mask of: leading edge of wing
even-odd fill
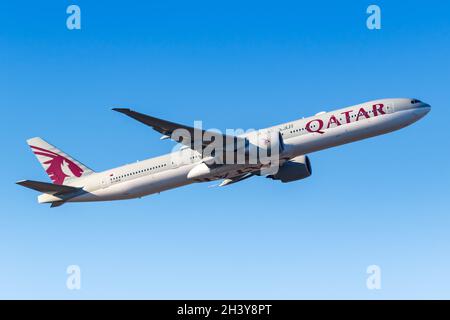
[[[179,129],[183,129],[188,130],[192,135],[196,130],[200,130],[191,127],[169,121],[154,117],[134,111],[128,108],[113,108],[112,110],[126,115],[146,125],[151,127],[155,130],[165,135],[171,135],[175,130]]]
[[[188,126],[165,120],[161,119],[137,112],[127,108],[113,108],[112,110],[126,115],[146,125],[151,127],[156,131],[170,138],[178,143],[181,143],[194,149],[196,136],[202,139],[201,146],[206,147],[217,139],[220,135],[226,145],[232,142],[238,144],[239,140],[246,140],[242,138],[211,131],[206,131],[201,129]],[[190,134],[188,136],[182,131],[185,130]]]

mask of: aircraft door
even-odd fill
[[[111,182],[111,177],[107,175],[104,175],[101,180],[101,186],[102,188],[106,188],[109,187],[109,186]]]
[[[395,111],[394,104],[392,103],[387,103],[386,106],[386,113],[389,114],[394,113]]]
[[[189,164],[190,162],[189,156],[188,153],[190,150],[190,149],[186,147],[182,147],[178,152],[175,152],[171,154],[171,160],[170,158],[171,165],[173,169],[177,168],[185,164]]]

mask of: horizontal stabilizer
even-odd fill
[[[17,182],[17,184],[43,193],[52,194],[63,194],[73,192],[80,190],[79,188],[63,185],[58,185],[50,183],[36,181],[29,180],[25,180]]]

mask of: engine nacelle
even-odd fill
[[[279,180],[286,183],[298,180],[304,179],[312,175],[312,169],[310,161],[307,156],[303,155],[304,156],[299,156],[288,161],[283,164],[275,175],[270,175],[266,177],[275,180]]]

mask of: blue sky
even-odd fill
[[[77,1],[1,2],[0,7],[0,102],[3,120],[0,129],[3,140],[0,218],[0,298],[89,299],[93,298],[184,299],[248,298],[263,299],[355,298],[360,299],[423,298],[450,298],[449,139],[450,27],[449,4],[443,1],[375,1],[382,9],[382,30],[370,31],[366,27],[368,1],[220,1]],[[54,210],[36,203],[36,193],[13,184],[20,179],[49,180],[26,145],[25,139],[39,135],[98,171],[169,152],[174,145],[169,141],[160,141],[158,133],[109,110],[113,107],[131,107],[142,112],[186,124],[201,119],[207,128],[259,128],[374,99],[390,97],[416,97],[433,105],[432,113],[412,126],[391,134],[312,154],[313,176],[306,180],[286,185],[258,177],[220,190],[201,183],[139,200],[111,203],[69,204]],[[82,11],[82,30],[70,31],[66,28],[66,7],[74,2]],[[382,290],[366,289],[366,267],[375,264],[382,268]],[[79,264],[82,274],[80,292],[66,289],[66,267]]]

